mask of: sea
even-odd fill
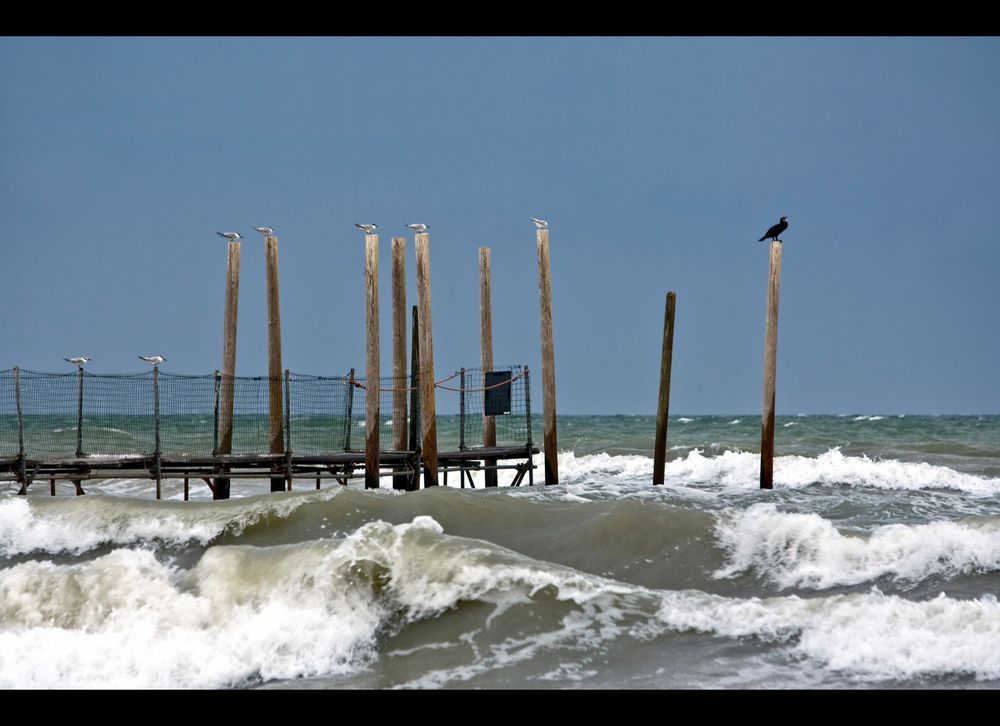
[[[509,487],[511,472],[501,472],[499,488],[460,487],[457,475],[443,486],[408,492],[363,489],[363,482],[295,480],[289,492],[270,493],[268,480],[233,480],[231,500],[214,502],[206,485],[193,481],[190,501],[183,501],[181,481],[165,480],[160,502],[149,479],[87,481],[83,497],[62,483],[52,498],[47,481],[36,484],[22,497],[13,483],[0,491],[0,687],[7,689],[911,689],[995,689],[1000,681],[1000,416],[930,416],[860,413],[837,416],[778,416],[773,490],[759,490],[760,415],[670,416],[665,486],[652,486],[653,416],[567,416],[558,418],[558,485],[546,486],[538,468],[534,486]],[[458,422],[442,416],[441,437],[454,437]]]

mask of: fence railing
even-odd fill
[[[0,371],[0,459],[54,460],[84,458],[177,457],[211,456],[218,453],[224,387],[232,386],[232,454],[266,454],[270,452],[269,377],[173,374],[156,369],[136,374],[92,374],[84,370],[55,374],[14,368]],[[281,378],[286,453],[303,456],[362,451],[365,439],[366,387],[364,377],[309,375],[287,372]],[[487,390],[481,368],[462,369],[439,382],[439,410],[453,410],[446,397],[457,396],[457,415],[438,415],[439,431],[445,447],[474,448],[481,445]],[[497,445],[517,446],[531,443],[529,371],[519,365],[495,369],[509,372],[510,413],[496,416]],[[412,389],[411,378],[380,378],[379,397],[379,438],[381,451],[393,451],[397,427],[407,427],[415,412],[409,411],[405,422],[393,417],[393,392]]]

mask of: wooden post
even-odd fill
[[[379,487],[379,425],[380,361],[378,305],[378,234],[365,234],[366,317],[366,367],[365,374],[366,390],[365,485],[366,489]]]
[[[668,422],[674,324],[676,293],[671,291],[666,294],[666,302],[661,360],[660,381],[655,440],[654,445],[654,462],[653,485],[664,485],[665,475],[666,449]]]
[[[420,397],[419,382],[420,378],[419,369],[420,364],[419,341],[418,308],[415,304],[412,308],[411,339],[411,349],[410,402],[409,440],[418,463],[420,459],[421,449],[419,436],[420,426]],[[419,479],[420,475],[419,470],[408,479],[407,490],[412,491],[419,489]]]
[[[481,366],[485,385],[485,374],[493,369],[492,313],[491,290],[491,252],[489,247],[479,247],[480,302],[481,340]],[[496,446],[496,429],[494,416],[483,416],[483,446],[488,448]],[[484,473],[485,487],[497,487],[497,469],[485,468]],[[496,458],[488,458],[484,460],[485,467],[496,466],[497,462]]]
[[[224,322],[223,354],[218,415],[218,429],[219,433],[218,454],[225,455],[232,453],[233,424],[238,308],[238,301],[240,270],[240,242],[231,240],[228,244],[228,257]],[[226,477],[216,478],[213,490],[213,499],[220,500],[229,499],[230,489],[230,479]]]
[[[429,260],[429,235],[425,232],[415,234],[419,315],[420,379],[420,405],[421,417],[423,470],[425,487],[437,485],[438,469],[436,430],[436,415],[431,311],[431,290]]]
[[[282,391],[282,370],[278,255],[278,238],[268,235],[265,239],[266,279],[268,323],[269,415],[269,450],[271,454],[283,453],[284,445]],[[272,476],[270,482],[270,492],[284,492],[287,484],[282,476]]]
[[[406,301],[405,259],[406,247],[406,239],[401,237],[393,237],[392,242],[392,286],[393,396],[393,448],[397,451],[408,451],[407,398]],[[404,474],[398,474],[393,477],[393,489],[406,490],[408,477]],[[396,471],[405,471],[398,467]]]
[[[550,271],[549,234],[548,229],[538,229],[536,232],[537,244],[539,284],[542,365],[544,461],[545,459],[545,485],[558,484],[555,377],[551,282]]]
[[[185,476],[183,480],[183,501],[189,501],[189,477]]]
[[[285,474],[287,490],[291,492],[292,486],[292,443],[291,410],[290,372],[287,368],[284,372],[284,420],[285,442],[284,450],[285,458]]]
[[[770,250],[770,258],[764,364],[764,385],[761,444],[760,489],[773,489],[774,428],[775,408],[777,332],[780,277],[781,253],[782,246],[780,240],[772,240]]]

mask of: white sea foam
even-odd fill
[[[693,421],[696,419],[685,417],[679,417],[677,420],[682,423],[688,423]]]
[[[1000,678],[1000,604],[992,594],[971,600],[957,600],[942,594],[928,601],[912,601],[896,596],[886,596],[874,588],[870,593],[804,599],[797,596],[739,599],[688,591],[664,593],[659,617],[667,627],[680,630],[695,630],[732,638],[754,637],[766,642],[787,643],[791,654],[811,658],[825,667],[860,680],[906,679],[936,675],[970,674],[981,680]]]
[[[780,456],[774,460],[774,481],[776,487],[800,488],[818,484],[889,489],[952,489],[979,494],[1000,494],[1000,478],[962,473],[946,467],[920,462],[904,462],[892,459],[878,460],[865,457],[845,456],[837,447],[816,457]],[[652,458],[634,455],[613,456],[606,453],[578,456],[572,452],[561,452],[559,458],[560,477],[578,496],[591,486],[620,487],[629,491],[637,491],[634,485],[648,483],[652,475]],[[726,451],[716,456],[707,456],[699,449],[694,449],[685,457],[667,461],[666,474],[668,484],[679,486],[704,485],[709,484],[746,488],[759,488],[759,453]]]
[[[713,574],[717,577],[728,577],[753,571],[782,587],[822,588],[856,584],[885,577],[914,583],[932,576],[950,576],[961,573],[980,573],[1000,570],[1000,518],[975,518],[959,522],[941,521],[918,525],[895,524],[877,528],[869,535],[842,534],[828,521],[814,513],[787,513],[778,511],[775,505],[762,503],[721,517],[716,533],[728,556],[727,565]]]

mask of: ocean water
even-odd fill
[[[165,501],[155,501],[150,480],[87,482],[83,498],[63,483],[52,498],[45,482],[18,498],[15,484],[0,493],[0,688],[998,688],[1000,677],[1000,416],[778,416],[773,491],[758,490],[759,416],[671,416],[666,486],[652,487],[653,416],[560,417],[560,485],[477,490],[441,487],[407,493],[340,485],[296,480],[293,491],[270,495],[267,480],[234,480],[232,500],[213,503],[206,486],[192,483],[192,502],[182,502],[180,481],[164,482]],[[442,439],[453,435],[454,421],[442,420]]]

